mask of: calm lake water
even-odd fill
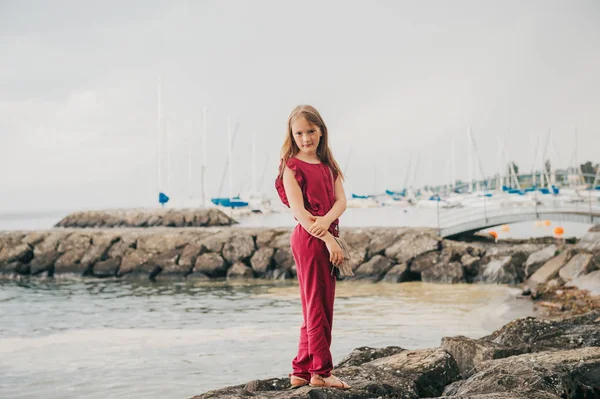
[[[87,398],[187,398],[208,390],[262,378],[286,376],[296,349],[302,315],[296,282],[204,283],[195,285],[114,281],[108,280],[31,279],[19,281],[0,280],[0,398]],[[338,362],[354,348],[366,345],[376,347],[395,345],[410,349],[439,346],[442,336],[464,335],[475,338],[486,335],[514,318],[534,314],[531,301],[516,299],[517,290],[495,285],[446,285],[415,283],[396,284],[340,282],[337,291],[332,351],[334,362]]]

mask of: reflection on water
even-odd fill
[[[296,282],[274,282],[256,281],[239,283],[205,282],[194,285],[116,281],[48,280],[19,281],[0,281],[0,397],[21,398],[39,397],[54,398],[186,398],[207,390],[260,378],[287,375],[296,350],[301,314]],[[533,314],[531,302],[514,299],[515,291],[502,286],[486,285],[443,285],[418,283],[396,284],[340,282],[337,291],[332,350],[335,363],[355,347],[396,345],[411,349],[438,346],[442,337],[452,335],[483,336],[516,317]]]

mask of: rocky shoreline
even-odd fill
[[[347,391],[306,386],[295,390],[290,390],[289,378],[277,378],[251,381],[244,384],[207,392],[192,399],[271,398],[332,398],[337,399],[396,398],[527,399],[591,399],[600,397],[600,310],[595,310],[586,314],[557,320],[542,320],[529,317],[515,320],[489,335],[478,340],[460,336],[443,338],[440,347],[415,350],[408,350],[394,346],[383,348],[360,347],[354,350],[334,368],[333,373],[350,384],[352,388]]]
[[[57,276],[68,274],[94,278],[126,278],[191,280],[221,278],[251,278],[284,279],[295,278],[295,267],[289,243],[291,228],[244,228],[240,227],[210,228],[170,228],[55,229],[26,232],[0,232],[0,275],[16,277],[23,276]],[[347,228],[341,233],[351,247],[351,264],[357,279],[392,282],[419,281],[439,283],[485,283],[518,285],[524,282],[533,296],[553,288],[574,286],[588,290],[596,295],[600,295],[600,232],[588,232],[579,242],[571,243],[552,239],[499,242],[484,240],[465,242],[442,239],[436,235],[436,230],[427,228]]]

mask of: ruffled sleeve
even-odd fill
[[[299,184],[301,189],[304,187],[304,182],[305,180],[301,170],[294,158],[290,158],[286,163],[287,167],[294,172],[295,177]],[[275,181],[275,186],[279,196],[283,204],[289,207],[289,202],[286,195],[283,182],[283,179],[278,176]]]

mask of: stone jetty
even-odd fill
[[[133,228],[156,227],[199,227],[222,226],[229,226],[238,223],[217,208],[191,208],[189,209],[131,209],[88,211],[75,212],[70,214],[57,223],[55,227],[76,228],[106,228],[129,227]]]
[[[514,320],[488,336],[476,340],[462,336],[442,338],[440,347],[415,350],[409,350],[394,346],[382,348],[361,347],[354,350],[334,368],[333,373],[350,384],[352,388],[346,391],[305,386],[291,391],[288,378],[275,378],[264,380],[257,380],[201,394],[192,399],[275,398],[329,398],[336,399],[397,398],[414,399],[418,398],[505,399],[585,399],[600,398],[600,311],[596,310],[586,314],[557,320],[543,320],[529,317]]]
[[[291,228],[254,228],[230,227],[191,228],[160,227],[154,228],[69,229],[63,228],[29,232],[0,232],[0,276],[58,276],[67,274],[93,278],[127,278],[188,280],[222,278],[249,278],[288,279],[295,278],[295,266],[290,247]],[[493,243],[489,241],[462,242],[443,239],[437,236],[435,229],[421,228],[347,228],[341,233],[351,247],[351,262],[355,275],[354,279],[400,283],[407,281],[419,281],[441,283],[495,283],[516,285],[525,283],[534,296],[550,287],[576,286],[600,296],[600,232],[589,232],[578,242],[570,244],[552,239]]]

